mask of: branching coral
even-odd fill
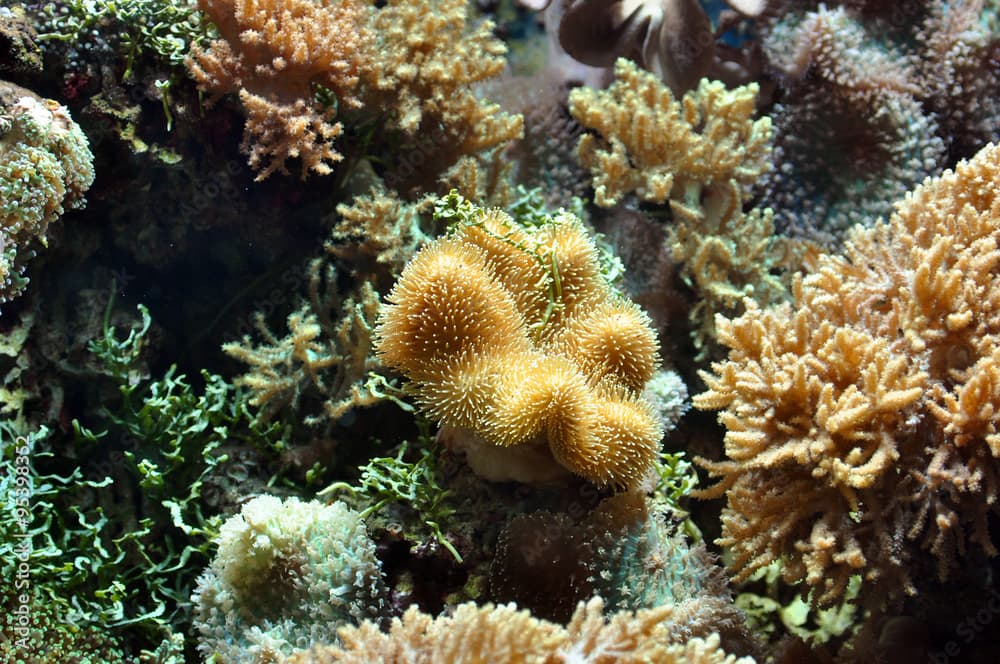
[[[406,133],[413,134],[420,128],[429,129],[425,116],[431,116],[446,126],[454,138],[471,142],[462,152],[474,152],[487,147],[481,143],[492,128],[477,128],[471,122],[475,116],[471,111],[477,100],[469,86],[500,74],[505,64],[506,47],[492,35],[493,24],[488,21],[479,22],[472,30],[467,30],[467,7],[461,0],[427,0],[421,3],[393,0],[375,15],[372,25],[378,40],[377,59],[369,85],[395,107],[395,124]],[[485,118],[494,114],[496,107],[484,106],[480,111]],[[509,116],[504,122],[519,126],[521,121]]]
[[[500,210],[482,210],[452,194],[443,205],[461,219],[449,236],[423,248],[403,272],[379,318],[376,350],[384,363],[405,373],[421,407],[444,424],[470,430],[486,440],[482,452],[503,458],[503,448],[542,449],[564,467],[601,485],[635,486],[650,469],[662,432],[657,415],[639,394],[658,366],[657,341],[646,316],[637,306],[614,295],[602,275],[595,247],[578,219],[564,212],[536,227],[526,229]]]
[[[521,117],[503,114],[497,106],[478,99],[471,86],[499,73],[504,65],[505,46],[492,35],[489,21],[467,30],[467,7],[461,0],[392,1],[377,9],[360,0],[263,0],[200,0],[200,5],[219,29],[220,37],[208,49],[194,48],[187,64],[201,88],[217,96],[237,91],[248,117],[242,147],[261,180],[276,171],[285,172],[287,159],[301,158],[303,179],[311,172],[326,174],[344,156],[334,148],[334,141],[344,132],[343,111],[360,108],[411,140],[420,133],[420,172],[390,173],[390,177],[408,181],[411,176],[430,176],[430,182],[461,156],[494,147],[521,135]]]
[[[337,221],[325,246],[327,253],[351,266],[355,279],[373,282],[376,288],[382,288],[382,282],[390,277],[394,280],[421,246],[432,239],[432,230],[423,212],[428,212],[426,202],[406,203],[393,193],[382,188],[373,188],[368,194],[355,197],[349,204],[341,204],[336,207]],[[387,289],[391,286],[390,282],[383,286]]]
[[[242,341],[224,344],[223,351],[250,366],[250,372],[237,379],[237,383],[248,388],[251,393],[250,403],[260,408],[264,422],[286,408],[297,409],[304,396],[317,396],[323,400],[322,414],[305,417],[306,423],[313,424],[324,419],[335,420],[354,407],[370,405],[380,398],[365,386],[366,373],[378,365],[371,353],[373,328],[378,306],[378,294],[365,282],[354,299],[350,297],[342,301],[337,297],[335,272],[321,260],[314,260],[309,267],[309,301],[287,318],[289,335],[279,340],[258,317],[258,329],[265,342],[255,347],[248,335]]]
[[[669,614],[669,607],[615,614],[607,621],[603,615],[600,597],[581,604],[566,627],[536,619],[526,611],[518,611],[514,604],[478,607],[471,603],[459,605],[453,615],[433,618],[413,607],[400,619],[395,619],[388,634],[381,632],[370,622],[340,631],[343,647],[320,646],[285,660],[284,664],[343,664],[377,662],[384,664],[444,664],[502,662],[520,662],[540,664],[621,664],[645,662],[664,664],[752,664],[753,659],[728,656],[720,647],[717,635],[673,645],[664,632],[662,620]]]
[[[506,46],[492,34],[494,26],[489,20],[470,25],[467,3],[462,0],[392,0],[374,14],[372,25],[376,37],[375,56],[366,81],[367,104],[374,108],[390,111],[388,126],[403,133],[406,149],[400,152],[412,154],[409,160],[392,155],[386,179],[389,184],[401,190],[417,187],[430,188],[435,178],[465,156],[491,150],[522,136],[522,116],[504,113],[497,104],[478,98],[473,86],[499,75],[505,66]]]
[[[94,180],[93,159],[85,135],[69,116],[67,109],[52,101],[43,100],[28,90],[0,80],[0,302],[20,294],[27,282],[22,272],[36,242],[45,245],[49,226],[63,214],[64,210],[83,207],[84,194]]]
[[[201,635],[199,651],[221,663],[271,662],[317,642],[333,643],[338,626],[378,615],[385,591],[374,546],[359,515],[340,503],[329,505],[290,498],[284,501],[272,496],[260,496],[245,504],[240,514],[231,517],[220,529],[218,554],[202,577],[193,598],[196,606],[195,624]]]
[[[743,188],[753,184],[769,166],[771,127],[769,118],[754,119],[757,85],[744,86],[730,91],[721,83],[705,81],[678,102],[662,83],[627,60],[619,59],[615,67],[616,80],[606,92],[585,88],[574,90],[570,96],[570,112],[585,128],[598,131],[602,138],[586,133],[580,140],[578,154],[584,166],[590,170],[594,180],[595,202],[605,208],[616,204],[626,193],[634,192],[643,200],[663,204],[667,199],[684,199],[692,188],[700,189],[715,182],[734,182]]]
[[[852,575],[863,575],[867,603],[915,588],[910,566],[922,551],[929,551],[945,577],[970,540],[995,555],[987,527],[987,516],[996,512],[1000,481],[1000,443],[994,415],[1000,403],[1000,279],[1000,148],[992,144],[953,171],[926,182],[900,202],[890,220],[868,229],[858,227],[849,235],[845,257],[822,255],[817,272],[794,282],[795,304],[764,310],[751,306],[739,319],[718,321],[721,341],[730,348],[729,358],[702,375],[709,389],[693,399],[699,409],[723,409],[719,419],[726,427],[727,462],[703,462],[722,481],[705,495],[727,495],[721,543],[732,548],[731,568],[739,580],[780,558],[784,578],[814,591],[814,599],[828,605],[841,597]]]
[[[206,49],[195,46],[187,63],[199,86],[216,97],[237,91],[248,115],[242,146],[260,181],[276,171],[287,173],[285,162],[291,158],[301,158],[303,179],[311,172],[329,173],[333,164],[343,157],[333,148],[333,141],[343,132],[342,124],[334,120],[338,109],[319,103],[314,96],[319,88],[334,94],[337,104],[346,107],[359,106],[355,88],[369,55],[372,37],[367,26],[367,7],[361,0],[262,0],[200,0],[199,5],[217,27],[221,36]]]
[[[753,120],[757,90],[755,84],[728,91],[721,83],[704,80],[696,91],[687,93],[679,103],[657,78],[622,59],[616,64],[616,80],[607,91],[579,89],[570,94],[570,111],[580,123],[601,135],[585,134],[579,142],[579,157],[593,175],[596,204],[610,208],[631,191],[645,201],[660,204],[669,202],[673,218],[668,240],[674,260],[682,264],[681,278],[701,296],[689,315],[694,324],[693,337],[701,358],[713,347],[715,313],[735,314],[748,296],[765,305],[781,301],[788,294],[779,273],[800,265],[808,254],[808,247],[774,236],[773,213],[767,209],[743,213],[749,187],[769,169],[771,127],[769,117]]]

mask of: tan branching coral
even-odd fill
[[[1000,354],[1000,147],[990,144],[973,159],[920,186],[900,203],[888,222],[851,231],[844,256],[822,255],[816,273],[795,280],[794,303],[764,311],[753,305],[735,320],[718,319],[719,338],[730,350],[728,359],[702,375],[709,389],[693,399],[699,409],[722,409],[719,419],[725,426],[727,461],[703,463],[722,481],[705,495],[727,495],[721,543],[732,549],[732,568],[738,580],[780,558],[785,579],[813,590],[816,601],[829,604],[841,597],[851,575],[863,575],[866,600],[871,604],[900,591],[916,592],[909,568],[922,551],[929,551],[944,578],[971,540],[990,554],[997,553],[986,526],[1000,496],[1000,464],[995,413],[1000,405],[997,383]]]
[[[773,214],[769,209],[744,212],[748,189],[770,167],[770,118],[753,119],[758,91],[754,84],[729,91],[720,83],[703,80],[697,90],[687,93],[679,103],[667,87],[653,75],[622,59],[616,64],[616,81],[606,92],[580,88],[570,94],[570,110],[580,123],[601,135],[585,134],[579,142],[579,156],[593,177],[597,205],[614,206],[630,191],[649,203],[669,203],[672,216],[668,240],[674,260],[681,264],[681,278],[698,293],[698,301],[689,313],[693,326],[692,336],[701,360],[714,348],[714,314],[739,314],[745,296],[767,306],[787,298],[787,283],[780,277],[801,265],[810,253],[805,243],[793,243],[774,234]]]
[[[251,394],[250,403],[259,408],[261,417],[267,421],[286,408],[296,409],[307,395],[323,400],[322,413],[305,417],[306,424],[314,424],[324,419],[335,420],[354,407],[371,405],[380,399],[365,386],[367,372],[379,366],[372,353],[373,328],[378,306],[378,293],[366,282],[355,296],[340,300],[335,291],[336,279],[332,269],[321,260],[314,260],[309,267],[309,300],[287,317],[288,335],[279,340],[265,325],[262,317],[257,318],[257,328],[264,341],[256,346],[249,336],[222,346],[226,353],[249,366],[250,371],[236,380],[237,384],[248,388]]]
[[[359,106],[355,90],[360,75],[367,62],[372,38],[367,22],[367,4],[359,0],[199,0],[199,6],[218,28],[220,37],[205,50],[195,47],[188,60],[189,69],[201,88],[216,97],[237,91],[248,115],[242,146],[260,181],[276,171],[287,173],[285,161],[296,157],[302,160],[302,178],[311,172],[326,174],[341,157],[332,144],[344,128],[335,119],[336,107],[318,103],[314,96],[318,87],[335,95],[337,105]]]
[[[396,106],[396,125],[411,135],[420,128],[426,114],[436,117],[449,126],[457,128],[472,117],[468,105],[475,105],[475,96],[468,86],[499,75],[505,66],[506,46],[492,35],[493,23],[482,21],[467,31],[467,8],[464,0],[427,0],[420,2],[393,0],[375,15],[372,26],[379,43],[377,66],[372,68],[371,86]]]
[[[526,664],[618,664],[653,662],[660,664],[752,664],[753,659],[730,656],[721,649],[717,635],[673,644],[662,625],[671,607],[615,613],[609,620],[604,617],[602,599],[595,598],[587,603],[581,602],[568,625],[564,627],[532,617],[528,611],[518,611],[514,604],[478,607],[471,603],[460,604],[452,615],[433,618],[412,606],[401,618],[395,618],[387,634],[368,621],[339,631],[342,646],[317,646],[284,660],[284,664],[360,664],[374,662],[385,664],[445,664],[503,662],[522,662]]]
[[[373,281],[381,288],[381,278],[386,272],[395,278],[420,247],[433,238],[421,212],[429,212],[426,200],[415,203],[406,203],[392,192],[381,188],[373,188],[368,194],[357,196],[347,204],[339,204],[336,209],[336,221],[325,247],[328,253],[350,265],[355,279]],[[387,283],[384,288],[388,289],[391,283]]]
[[[523,124],[522,116],[503,112],[499,105],[478,98],[474,86],[499,75],[505,67],[506,46],[492,34],[494,26],[489,20],[471,24],[465,0],[392,0],[374,14],[372,25],[376,36],[375,57],[366,80],[368,106],[390,112],[389,124],[417,143],[412,149],[419,161],[418,169],[390,166],[387,181],[405,188],[416,185],[428,189],[435,176],[445,171],[462,157],[490,150],[522,136]]]
[[[606,207],[616,204],[625,193],[634,192],[643,200],[662,204],[671,198],[683,198],[690,186],[700,188],[717,181],[734,181],[741,186],[749,186],[767,169],[770,152],[771,123],[768,117],[753,120],[758,87],[754,84],[729,90],[721,83],[703,80],[696,90],[687,93],[679,103],[667,88],[654,76],[627,60],[619,59],[615,67],[616,80],[606,92],[581,87],[570,94],[570,112],[581,125],[599,133],[601,138],[589,133],[580,138],[578,153],[583,165],[592,171],[596,204]]]
[[[596,248],[578,219],[564,212],[531,229],[521,226],[502,211],[477,208],[451,194],[449,203],[462,219],[451,235],[425,247],[404,270],[379,318],[377,348],[382,362],[405,373],[421,407],[445,425],[471,430],[493,448],[542,448],[563,467],[602,485],[635,486],[650,469],[662,433],[657,416],[639,393],[658,366],[657,342],[647,317],[637,306],[616,296],[602,275]]]
[[[187,64],[200,87],[215,97],[237,92],[248,117],[242,145],[260,181],[277,171],[286,173],[286,160],[300,158],[303,178],[311,172],[326,175],[343,156],[333,144],[344,133],[345,111],[358,109],[413,140],[420,134],[419,145],[410,146],[420,161],[420,168],[401,175],[398,167],[388,175],[406,181],[413,175],[429,176],[430,182],[461,156],[495,147],[521,135],[521,118],[477,97],[472,86],[500,73],[504,66],[505,45],[492,34],[492,24],[486,21],[469,28],[466,3],[461,0],[390,1],[380,8],[359,0],[200,0],[200,7],[218,27],[220,35],[206,50],[194,48]]]

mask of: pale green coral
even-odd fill
[[[266,663],[317,643],[334,643],[338,627],[378,616],[385,594],[380,565],[360,515],[339,502],[330,505],[291,498],[284,501],[274,496],[260,496],[245,504],[240,514],[229,519],[220,530],[217,555],[200,581],[193,597],[196,605],[195,625],[201,636],[199,650],[212,662]]]
[[[84,203],[84,193],[94,180],[93,159],[86,137],[70,117],[66,108],[54,102],[43,100],[26,89],[0,81],[0,302],[20,294],[27,282],[22,273],[25,260],[31,256],[31,246],[35,241],[45,246],[49,225],[60,217],[65,209],[80,208]]]

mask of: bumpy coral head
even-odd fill
[[[269,663],[315,642],[335,642],[337,627],[381,614],[386,591],[380,565],[360,515],[339,502],[329,505],[260,495],[243,505],[241,513],[229,518],[220,528],[217,553],[210,566],[199,580],[194,596],[194,625],[200,637],[199,651],[219,662]]]
[[[93,159],[85,135],[69,116],[67,109],[50,100],[44,100],[28,90],[0,80],[0,303],[18,295],[28,282],[22,274],[26,260],[32,256],[36,248],[45,246],[49,227],[68,209],[81,208],[84,203],[84,194],[94,180]]]
[[[613,290],[604,277],[599,253],[578,218],[562,212],[523,226],[501,211],[476,208],[453,194],[442,201],[460,220],[449,235],[425,247],[407,266],[384,306],[377,329],[377,350],[383,363],[404,373],[421,408],[445,425],[449,440],[466,450],[472,468],[489,479],[531,481],[549,479],[567,470],[601,485],[632,487],[639,483],[650,469],[662,435],[661,424],[641,392],[659,364],[656,336],[645,313]]]

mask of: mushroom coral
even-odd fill
[[[550,479],[536,474],[546,463],[558,476],[567,469],[600,485],[632,488],[650,471],[663,430],[659,418],[640,393],[659,365],[657,341],[646,314],[633,303],[615,294],[603,275],[596,248],[579,219],[563,211],[531,227],[523,226],[502,211],[475,207],[452,192],[443,202],[460,220],[449,235],[423,248],[404,270],[381,313],[377,327],[377,352],[385,365],[400,370],[411,380],[410,388],[425,411],[448,427],[446,436],[469,444],[469,462],[477,473],[496,480]]]

